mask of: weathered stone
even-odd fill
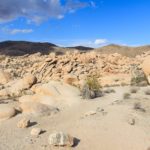
[[[5,72],[1,70],[0,71],[0,84],[4,84],[8,83],[11,79],[11,75],[7,72]]]
[[[25,118],[21,119],[17,124],[17,127],[20,128],[27,128],[30,124],[30,120]]]
[[[41,134],[42,130],[41,128],[33,128],[30,133],[32,136],[37,136]]]
[[[67,74],[69,75],[64,76],[64,83],[71,84],[69,85],[74,85],[78,80],[76,76],[71,74]]]
[[[72,147],[74,144],[74,138],[69,135],[62,132],[58,132],[50,134],[49,138],[48,139],[48,143],[53,146],[65,146]]]
[[[0,120],[5,120],[10,118],[16,115],[16,110],[12,107],[8,105],[4,104],[0,104]]]
[[[53,114],[56,114],[59,110],[57,108],[50,106],[35,102],[23,102],[25,103],[21,103],[20,106],[22,110],[23,113],[27,113],[32,114],[36,116],[49,116]]]

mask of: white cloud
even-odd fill
[[[57,44],[60,45],[65,45],[67,47],[82,46],[90,47],[94,47],[94,48],[103,46],[109,43],[110,42],[106,39],[102,39],[90,40],[79,39],[75,39],[71,40],[67,39],[65,40],[59,40]]]
[[[25,34],[33,32],[33,29],[13,29],[3,28],[2,31],[8,34],[14,34],[12,35],[17,34],[21,33],[19,34]]]
[[[107,39],[96,39],[94,43],[95,45],[99,45],[106,44],[108,42]]]
[[[25,17],[26,19],[36,23],[41,23],[41,22],[50,18],[55,18],[60,19],[64,17],[65,13],[74,11],[77,9],[82,8],[86,6],[88,6],[87,3],[80,2],[80,0],[65,0],[65,3],[63,4],[62,5],[61,0],[1,0],[0,3],[0,23],[7,22],[14,20],[20,17]]]

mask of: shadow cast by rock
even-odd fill
[[[38,124],[37,123],[37,122],[30,122],[29,126],[27,127],[31,127]]]
[[[79,142],[80,144],[80,139],[76,138],[74,138],[74,145],[71,147],[74,147],[78,146]]]

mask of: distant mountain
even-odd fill
[[[109,45],[95,49],[97,52],[109,54],[112,53],[118,53],[125,56],[132,57],[136,57],[134,56],[139,55],[143,53],[143,52],[150,51],[150,45],[135,47],[123,46],[112,44]]]
[[[12,56],[18,56],[28,54],[33,54],[39,52],[42,54],[49,54],[50,52],[54,52],[58,54],[63,54],[67,51],[79,50],[81,52],[92,51],[96,51],[96,52],[109,54],[114,53],[118,53],[122,55],[130,57],[134,57],[143,53],[143,52],[150,51],[150,45],[145,46],[135,47],[124,46],[112,44],[102,47],[94,49],[95,48],[81,46],[69,47],[60,47],[54,44],[50,43],[31,42],[25,41],[3,41],[5,42],[0,42],[0,54],[2,54]]]
[[[25,41],[3,41],[5,42],[0,42],[0,54],[8,55],[13,56],[18,56],[27,54],[31,54],[39,52],[43,54],[49,54],[51,52],[55,52],[59,54],[62,54],[66,52],[67,51],[74,50],[78,50],[82,51],[91,50],[92,48],[80,46],[76,47],[70,47],[66,48],[64,47],[60,47],[54,44],[50,43],[31,42]]]
[[[18,55],[31,54],[38,52],[42,52],[40,53],[47,54],[49,52],[54,51],[54,47],[58,47],[56,45],[49,43],[43,43],[35,42],[19,41],[3,41],[5,42],[0,42],[0,54],[11,55],[16,55],[14,56]]]

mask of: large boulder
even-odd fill
[[[9,86],[4,89],[0,90],[0,96],[6,96],[15,97],[20,96],[24,93],[21,93],[25,90],[29,89],[32,85],[36,83],[37,80],[35,76],[30,74],[26,75],[23,79],[16,80],[12,82]]]
[[[142,68],[144,72],[146,75],[150,75],[150,56],[147,56],[144,60],[142,66]]]
[[[37,79],[34,75],[30,74],[29,74],[24,77],[22,78],[24,79],[21,79],[15,82],[13,86],[14,87],[11,87],[13,91],[20,91],[28,89],[34,84],[36,83]]]
[[[144,60],[142,66],[142,68],[148,80],[148,81],[150,85],[150,56],[147,56]]]
[[[32,102],[25,102],[20,104],[20,108],[21,108],[23,113],[32,114],[36,116],[49,116],[54,114],[58,112],[59,110],[57,108],[50,106],[45,105],[40,103]]]
[[[71,105],[75,103],[79,102],[80,98],[80,92],[78,88],[71,86],[70,85],[55,81],[50,81],[49,83],[43,84],[39,84],[35,85],[30,89],[36,94],[32,95],[25,95],[19,98],[19,102],[21,103],[26,102],[35,102],[51,106],[58,107],[64,105]]]
[[[20,103],[28,102],[39,103],[51,106],[52,104],[52,106],[56,106],[57,105],[57,101],[54,97],[46,95],[39,94],[36,94],[32,95],[25,95],[20,97],[19,100]]]
[[[4,84],[8,83],[11,79],[11,77],[10,73],[2,71],[1,69],[0,72],[0,84]]]
[[[16,115],[16,110],[12,107],[8,105],[4,104],[0,104],[0,121],[3,120],[9,119],[10,118]]]

